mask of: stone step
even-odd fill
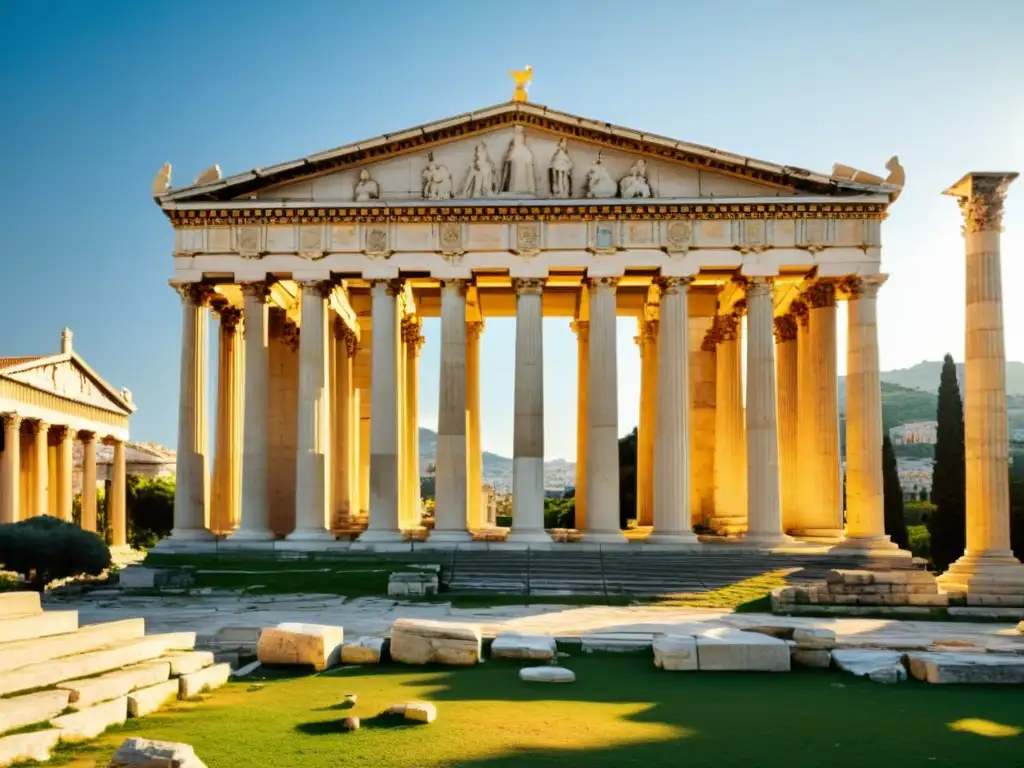
[[[192,650],[195,642],[195,632],[179,632],[149,636],[120,642],[110,647],[95,651],[29,665],[19,669],[0,674],[0,696],[8,695],[13,693],[52,686],[65,681],[97,675],[140,662],[154,660],[173,650]]]
[[[145,688],[141,688],[128,694],[128,716],[134,718],[143,717],[161,708],[170,700],[178,698],[180,684],[179,680],[175,678]]]
[[[80,680],[73,680],[59,683],[58,688],[70,691],[69,706],[75,710],[81,710],[101,702],[121,697],[139,688],[146,687],[169,680],[171,663],[164,661],[143,663],[126,667],[120,670]]]
[[[170,676],[176,677],[198,671],[214,664],[215,660],[213,651],[189,651],[187,652],[170,654],[159,659],[160,662],[167,662],[170,666]]]
[[[78,627],[78,611],[51,611],[35,614],[15,616],[11,616],[0,618],[0,643],[5,643],[38,638],[53,635],[68,633],[76,631]]]
[[[226,663],[220,663],[189,674],[184,675],[179,678],[179,699],[186,700],[202,693],[219,687],[227,683],[231,673],[231,665]]]
[[[42,612],[39,592],[10,592],[0,593],[0,618],[5,618],[9,616],[17,616],[37,614]]]
[[[127,697],[121,697],[88,708],[52,719],[51,724],[60,730],[60,741],[71,742],[84,741],[92,739],[100,735],[110,726],[123,724],[127,718]]]
[[[0,672],[4,672],[40,662],[101,649],[116,642],[139,638],[145,636],[145,620],[138,618],[81,626],[75,632],[9,643],[0,644]]]
[[[61,714],[68,706],[70,695],[69,691],[57,689],[27,694],[22,696],[0,699],[0,733],[4,733],[48,720]]]
[[[0,738],[0,765],[6,766],[11,764],[32,761],[44,762],[50,759],[50,752],[58,743],[62,732],[58,729],[49,729],[41,731],[37,731],[7,736]]]

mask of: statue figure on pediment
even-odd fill
[[[532,152],[526,144],[524,128],[520,125],[516,125],[504,160],[501,187],[501,192],[536,195],[536,183],[534,169],[534,162]]]
[[[572,197],[572,175],[573,163],[567,151],[567,143],[565,138],[560,138],[556,150],[550,162],[549,171],[550,194],[555,198],[566,199]]]
[[[625,176],[620,180],[619,187],[621,197],[626,199],[635,198],[648,198],[652,196],[651,189],[646,176],[646,161],[642,158],[636,161]]]
[[[434,158],[433,152],[429,152],[427,158],[427,164],[422,174],[422,197],[426,200],[445,200],[452,199],[454,195],[451,173],[447,167],[436,162]]]
[[[492,197],[495,193],[495,168],[493,163],[490,159],[484,142],[480,142],[474,152],[474,158],[471,164],[463,190],[463,197],[475,198]]]
[[[354,189],[354,201],[361,202],[378,199],[379,197],[379,184],[371,178],[368,170],[364,169],[359,173],[359,180]]]
[[[600,150],[596,159],[588,170],[586,177],[586,198],[615,198],[618,187],[606,168],[603,164]]]

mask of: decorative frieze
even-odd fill
[[[365,232],[365,249],[366,255],[375,258],[389,258],[391,254],[391,250],[389,247],[389,235],[387,227],[368,227]]]

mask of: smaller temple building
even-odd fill
[[[111,495],[108,501],[108,526],[113,547],[126,545],[125,486],[127,481],[125,448],[129,433],[129,416],[136,410],[128,389],[117,390],[102,379],[73,349],[71,329],[63,329],[60,351],[55,354],[19,357],[0,357],[0,415],[4,424],[0,440],[0,523],[8,523],[46,514],[70,521],[73,517],[73,483],[76,443],[82,443],[82,488],[92,490],[82,496],[81,527],[97,531],[97,444],[106,445],[112,450]]]

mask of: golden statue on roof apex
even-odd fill
[[[527,65],[521,70],[513,70],[509,72],[515,83],[515,87],[512,99],[513,102],[524,102],[528,101],[527,89],[532,80],[532,67]]]

